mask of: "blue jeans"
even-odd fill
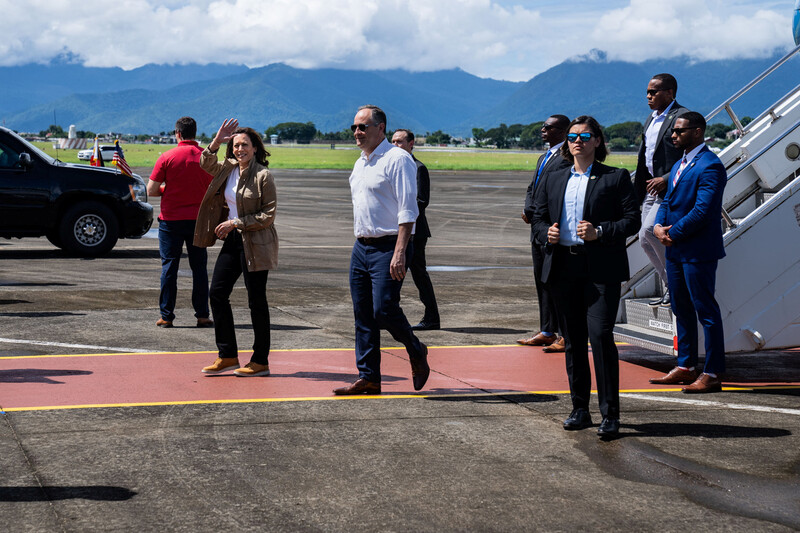
[[[381,360],[380,341],[380,329],[386,329],[394,339],[403,345],[412,359],[423,355],[421,343],[413,333],[411,327],[400,306],[400,293],[403,281],[392,280],[390,272],[390,263],[395,249],[395,241],[389,240],[375,244],[366,244],[356,241],[352,250],[350,269],[350,289],[354,308],[356,347],[356,358],[359,377],[371,382],[380,383],[381,379],[380,364]],[[413,246],[410,242],[406,250],[406,264],[409,265],[413,252]]]
[[[159,220],[159,249],[162,262],[161,283],[161,289],[159,302],[161,316],[164,320],[173,321],[175,317],[174,312],[177,294],[177,279],[180,260],[184,243],[186,247],[193,280],[192,297],[192,304],[197,318],[209,318],[209,292],[207,266],[207,252],[205,248],[200,248],[193,245],[193,241],[195,226],[195,220],[164,221]]]

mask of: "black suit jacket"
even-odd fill
[[[523,211],[528,220],[532,222],[534,215],[534,209],[535,195],[545,180],[546,175],[551,172],[560,170],[564,166],[569,167],[572,165],[560,155],[560,149],[548,160],[537,183],[536,178],[545,156],[546,152],[541,155],[537,161],[536,167],[531,181],[527,189],[525,203]],[[531,241],[541,245],[546,244],[546,239],[543,241],[537,241],[533,225],[531,223]]]
[[[425,212],[426,207],[429,205],[430,197],[430,180],[428,171],[425,165],[414,157],[412,153],[412,157],[417,165],[417,201],[419,214],[416,221],[415,236],[418,237],[429,238],[431,235]]]
[[[645,134],[653,118],[651,113],[645,122],[638,157],[634,186],[639,204],[643,202],[646,195],[646,182],[654,177],[662,177],[669,174],[671,169],[675,162],[681,159],[683,151],[675,147],[671,139],[671,131],[677,117],[689,110],[675,101],[660,128],[656,142],[656,148],[653,154],[653,166],[654,176],[650,174],[646,165],[645,157],[646,141]],[[663,198],[666,190],[659,195]]]
[[[641,225],[641,212],[635,196],[629,173],[626,169],[611,167],[596,161],[592,167],[584,202],[583,220],[603,228],[602,238],[584,243],[591,281],[599,283],[623,282],[630,277],[626,248],[626,238],[636,233]],[[552,224],[560,221],[563,209],[565,192],[571,173],[571,165],[547,174],[545,182],[539,184],[540,191],[535,194],[535,205],[532,223],[536,238],[541,242],[547,242],[547,230]],[[541,279],[546,283],[552,282],[560,268],[558,255],[553,253],[557,245],[547,244]]]

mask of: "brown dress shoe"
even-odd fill
[[[347,395],[370,394],[381,394],[381,384],[368,381],[364,379],[359,379],[351,385],[345,387],[334,389],[333,392],[336,395]]]
[[[210,328],[214,326],[214,323],[212,319],[208,318],[198,318],[197,320],[196,327],[201,328]]]
[[[218,374],[226,371],[238,369],[240,366],[237,358],[222,358],[218,357],[212,365],[203,368],[201,372],[208,374]]]
[[[717,377],[713,377],[703,372],[692,384],[682,389],[682,392],[687,393],[705,393],[720,392],[722,388],[721,382]]]
[[[667,374],[659,378],[652,378],[648,381],[652,384],[666,384],[670,385],[677,384],[689,384],[694,382],[698,376],[698,372],[695,370],[685,370],[678,367],[675,367]]]
[[[520,339],[516,341],[518,344],[528,346],[546,346],[556,342],[558,336],[554,335],[543,335],[541,332],[528,339]]]
[[[156,323],[157,326],[163,328],[169,328],[173,327],[173,322],[160,318]]]
[[[544,347],[543,350],[546,353],[556,353],[565,352],[565,340],[563,336],[559,336],[553,343],[549,345]]]

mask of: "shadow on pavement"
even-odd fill
[[[92,371],[77,370],[21,369],[11,369],[9,370],[0,370],[0,383],[34,383],[57,384],[62,384],[65,382],[55,380],[50,378],[62,376],[89,375],[93,373]]]
[[[0,502],[29,502],[79,499],[105,501],[122,501],[130,499],[138,493],[122,487],[97,485],[97,486],[52,487],[46,486],[0,487]]]

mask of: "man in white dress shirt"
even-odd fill
[[[416,163],[408,152],[389,143],[386,137],[386,115],[379,107],[369,105],[360,107],[351,126],[357,145],[363,150],[349,179],[353,205],[355,242],[352,250],[350,270],[350,285],[355,317],[356,359],[359,377],[353,384],[333,390],[335,395],[377,394],[381,393],[380,352],[380,329],[386,329],[394,339],[404,345],[409,355],[414,390],[422,389],[430,373],[427,361],[427,348],[414,334],[400,306],[400,291],[413,251],[412,241],[415,221],[418,215],[416,179]]]

